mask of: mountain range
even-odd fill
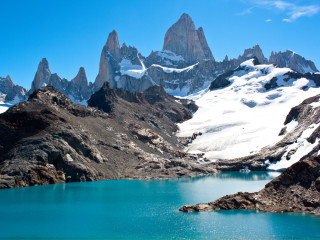
[[[162,86],[170,94],[181,96],[186,96],[208,87],[210,83],[220,75],[236,68],[243,62],[255,56],[261,64],[274,64],[279,67],[287,67],[299,73],[304,74],[310,72],[315,74],[318,70],[313,62],[304,58],[293,51],[288,50],[284,52],[272,53],[268,60],[264,55],[258,44],[253,47],[245,50],[238,58],[229,59],[227,55],[223,61],[216,61],[213,56],[205,37],[204,31],[202,27],[196,28],[194,23],[190,16],[186,14],[182,14],[178,21],[169,28],[164,37],[163,50],[153,52],[147,57],[142,56],[135,47],[128,46],[124,43],[120,46],[117,33],[115,30],[110,33],[106,43],[103,48],[101,54],[99,68],[99,72],[94,82],[88,82],[84,68],[80,67],[79,71],[76,77],[69,81],[55,73],[52,74],[49,68],[49,64],[46,58],[42,59],[39,65],[29,91],[19,86],[14,85],[10,77],[4,78],[0,78],[0,103],[4,111],[11,104],[24,100],[36,90],[45,86],[51,85],[68,96],[76,103],[85,104],[92,94],[100,89],[105,82],[109,82],[111,87],[115,89],[120,88],[131,92],[142,91],[154,85]]]
[[[238,58],[230,59],[226,56],[223,61],[216,61],[207,43],[203,28],[196,28],[189,15],[185,14],[166,31],[162,50],[153,52],[147,57],[142,56],[136,48],[122,43],[121,48],[116,30],[111,32],[101,52],[99,72],[94,82],[88,82],[84,68],[80,67],[77,75],[70,81],[51,72],[46,58],[41,60],[29,90],[14,84],[10,76],[0,79],[0,145],[0,189],[57,183],[91,181],[111,179],[140,179],[161,178],[215,174],[221,171],[280,170],[284,172],[258,192],[229,195],[209,203],[183,206],[180,210],[189,212],[228,209],[246,209],[276,212],[290,211],[319,214],[320,173],[319,168],[320,134],[320,75],[314,63],[291,51],[272,53],[267,59],[258,45],[246,50]]]

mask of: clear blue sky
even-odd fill
[[[70,80],[76,75],[80,66],[85,67],[89,82],[94,80],[98,72],[100,54],[109,34],[113,29],[117,30],[120,42],[135,46],[145,56],[149,55],[152,50],[161,50],[166,30],[185,12],[191,16],[195,23],[196,27],[203,27],[209,45],[216,60],[222,60],[224,56],[235,57],[242,53],[245,48],[249,48],[258,42],[267,58],[272,50],[277,51],[293,50],[306,58],[314,61],[319,70],[320,66],[320,1],[316,0],[290,1],[258,0],[153,0],[100,0],[50,0],[34,1],[0,0],[1,17],[0,26],[0,76],[4,77],[9,74],[15,83],[23,86],[29,89],[39,62],[44,56],[48,59],[51,72]]]

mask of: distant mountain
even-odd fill
[[[288,67],[300,73],[315,72],[319,72],[315,65],[312,61],[306,59],[294,52],[289,50],[285,51],[287,52],[280,52],[276,53],[272,52],[270,57],[269,59],[269,63],[272,63],[277,65],[280,67]]]
[[[291,51],[272,53],[269,59],[265,57],[259,45],[256,45],[251,48],[244,50],[243,54],[237,58],[229,59],[227,55],[223,61],[216,61],[206,40],[205,34],[202,27],[196,29],[194,22],[189,15],[184,13],[168,30],[165,35],[162,51],[152,51],[148,57],[142,56],[136,48],[125,44],[120,45],[118,37],[118,33],[114,30],[109,35],[106,43],[103,47],[100,58],[99,71],[94,83],[88,83],[84,68],[80,68],[76,77],[70,81],[61,77],[57,74],[52,74],[49,68],[49,63],[45,58],[40,62],[28,95],[32,94],[36,90],[46,86],[51,85],[68,96],[76,103],[85,104],[92,94],[100,89],[105,82],[109,82],[112,89],[120,88],[131,92],[142,91],[154,85],[162,86],[170,94],[181,96],[186,96],[207,88],[211,82],[221,75],[237,68],[241,63],[250,59],[256,57],[259,62],[265,64],[274,64],[281,68],[286,67],[302,74],[309,73],[309,76],[316,77],[315,73],[318,71],[314,63]],[[4,87],[0,86],[0,91],[5,92]],[[5,99],[5,103],[9,102]]]
[[[0,76],[0,113],[1,113],[14,104],[25,100],[25,96],[28,90],[18,85],[15,85],[12,80],[10,76],[9,75],[5,78],[1,78]]]
[[[183,14],[177,22],[171,26],[166,33],[162,51],[157,51],[153,52],[146,58],[141,55],[136,48],[132,47],[127,48],[125,44],[120,48],[117,32],[113,31],[109,36],[107,42],[102,51],[100,61],[99,73],[94,84],[96,90],[106,81],[110,82],[111,88],[122,88],[130,92],[141,91],[153,85],[158,85],[163,86],[168,93],[181,96],[185,96],[206,88],[216,77],[237,67],[243,62],[254,57],[256,57],[260,63],[274,63],[281,67],[289,67],[298,72],[304,73],[309,69],[312,73],[318,70],[314,67],[314,63],[295,54],[294,61],[285,61],[280,64],[278,60],[282,54],[279,53],[277,58],[271,57],[269,61],[264,55],[259,45],[253,47],[245,50],[243,54],[234,59],[225,58],[222,62],[215,61],[206,40],[204,32],[202,28],[196,29],[194,23],[189,15]]]
[[[85,68],[81,67],[76,77],[70,81],[64,78],[59,77],[56,73],[52,74],[49,68],[49,64],[46,58],[44,58],[40,62],[29,92],[28,91],[28,95],[30,95],[36,90],[49,85],[53,86],[57,89],[62,93],[70,97],[75,103],[86,104],[86,102],[93,93],[92,88],[92,84],[88,84],[87,77],[86,78]]]

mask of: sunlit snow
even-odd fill
[[[132,63],[129,59],[125,59],[125,58],[119,63],[120,69],[120,71],[122,75],[126,75],[139,79],[145,74],[146,70],[145,66],[141,60],[140,60],[139,56],[137,56],[139,59],[141,65],[133,65]]]
[[[197,137],[187,149],[190,152],[200,152],[205,153],[205,157],[213,161],[218,160],[235,158],[250,155],[260,150],[261,148],[275,143],[282,138],[278,135],[283,126],[285,119],[291,108],[299,104],[305,99],[320,93],[320,89],[314,87],[314,83],[304,78],[296,80],[292,79],[287,82],[283,80],[288,77],[282,75],[289,71],[293,71],[288,68],[277,68],[272,65],[260,65],[254,66],[251,59],[241,65],[247,69],[237,72],[228,79],[233,83],[225,88],[211,91],[207,90],[190,96],[188,98],[194,99],[199,107],[199,110],[194,114],[193,118],[183,123],[179,124],[180,130],[177,136],[184,137],[192,136],[194,132],[200,132],[204,134]],[[276,76],[279,87],[268,91],[263,86]],[[308,86],[307,90],[303,90],[304,86]]]

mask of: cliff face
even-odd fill
[[[200,60],[205,59],[213,59],[211,51],[206,41],[202,27],[196,30],[193,22],[190,16],[186,14],[183,14],[178,21],[174,24],[169,29],[166,33],[164,41],[163,50],[168,50],[173,52],[178,55],[182,56],[188,63],[193,64]]]
[[[258,192],[253,193],[241,192],[232,195],[228,195],[210,203],[193,205],[186,205],[178,210],[186,212],[205,211],[240,209],[244,209],[255,210],[278,213],[281,212],[301,212],[320,216],[320,156],[315,157],[303,160],[296,163],[286,170],[279,176],[266,185],[265,188]]]
[[[315,72],[319,72],[315,65],[312,61],[308,60],[307,60],[298,54],[292,51],[288,50],[285,52],[280,52],[276,53],[272,52],[270,58],[269,57],[269,62],[277,65],[280,67],[287,67],[292,69],[300,73]]]
[[[51,77],[51,73],[49,68],[49,64],[46,58],[43,58],[40,63],[39,62],[38,68],[33,81],[31,87],[29,94],[33,93],[36,90],[47,85],[48,85],[50,77]]]
[[[153,85],[152,81],[149,77],[144,75],[145,66],[143,62],[144,58],[138,52],[136,48],[129,46],[128,48],[125,43],[120,47],[117,33],[115,30],[109,34],[108,39],[102,51],[100,59],[99,70],[98,76],[97,76],[93,85],[93,92],[98,91],[102,87],[105,82],[109,82],[112,89],[121,88],[133,92],[138,91],[142,91],[148,88]]]
[[[92,96],[89,102],[90,107],[75,104],[67,97],[50,86],[38,90],[31,94],[28,101],[15,105],[6,112],[0,115],[0,179],[0,188],[7,188],[38,185],[55,183],[130,178],[164,178],[178,176],[190,176],[215,173],[214,169],[210,167],[207,168],[192,164],[196,156],[189,155],[183,152],[183,147],[172,133],[177,130],[176,122],[180,122],[192,117],[189,109],[173,97],[166,94],[163,89],[156,87],[142,93],[131,93],[120,89],[115,91],[106,83],[102,89]]]

